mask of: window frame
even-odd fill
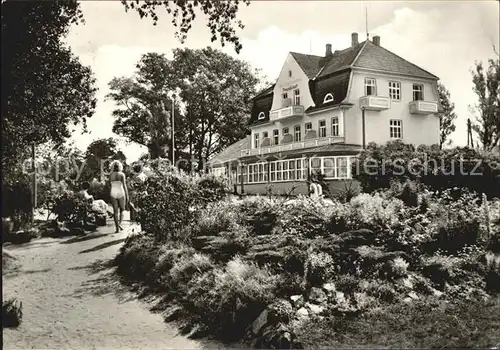
[[[389,128],[390,126],[389,133],[389,138],[392,140],[402,140],[403,138],[403,120],[401,119],[390,119]],[[399,132],[399,138],[397,135]],[[393,123],[397,123],[400,125],[395,124]]]
[[[294,89],[293,98],[293,104],[296,105],[300,105],[300,89]]]
[[[327,137],[327,131],[326,120],[324,119],[318,121],[318,137],[321,138]],[[324,125],[322,128],[321,123],[324,123]],[[322,135],[322,131],[324,131],[324,135]]]
[[[413,83],[412,86],[412,93],[413,101],[424,101],[424,84],[420,83]],[[416,93],[420,93],[421,99],[416,99]],[[420,90],[416,90],[415,87],[420,87]]]
[[[268,135],[268,131],[263,131],[263,139],[270,137]]]
[[[334,100],[334,95],[331,93],[327,93],[324,98],[323,103],[323,104],[327,103],[335,101]]]
[[[401,100],[401,82],[399,81],[390,81],[388,82],[389,92],[389,96],[391,100],[391,101],[400,102]],[[394,98],[393,95],[396,95],[397,97],[398,98]],[[395,86],[391,86],[391,84],[396,84]]]
[[[339,117],[332,117],[331,128],[331,136],[339,136],[340,134],[340,130]],[[333,122],[337,121],[336,122],[336,123]]]
[[[375,78],[367,77],[365,77],[364,82],[364,96],[377,96],[377,82]],[[368,87],[372,87],[374,93],[368,94]],[[372,84],[374,85],[366,83],[369,81],[371,81],[374,83]]]
[[[254,148],[260,148],[260,134],[258,133],[254,133]]]
[[[279,145],[279,129],[274,129],[273,132],[273,145]]]
[[[282,130],[282,135],[284,136],[288,134],[289,134],[289,127],[283,127]]]
[[[294,142],[301,142],[301,125],[295,125],[294,128]]]

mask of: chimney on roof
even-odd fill
[[[352,39],[352,43],[351,46],[354,47],[358,45],[359,44],[358,39],[358,33],[352,33],[351,35]]]
[[[380,36],[374,36],[372,40],[374,45],[379,46],[380,46]]]
[[[331,56],[332,54],[332,45],[330,44],[326,44],[326,50],[325,57],[327,56]]]

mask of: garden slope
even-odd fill
[[[97,232],[82,238],[72,238],[64,241],[52,239],[40,239],[24,245],[5,247],[16,259],[16,264],[10,269],[3,269],[4,300],[16,296],[23,304],[23,323],[16,329],[3,329],[3,344],[5,349],[51,348],[96,349],[150,349],[183,348],[196,349],[220,346],[193,341],[181,336],[177,336],[177,331],[164,322],[160,315],[151,313],[137,298],[134,294],[127,291],[115,280],[107,262],[114,257],[128,233],[110,234],[113,228],[108,225]]]

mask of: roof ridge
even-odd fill
[[[362,47],[361,48],[353,60],[349,65],[350,68],[352,68],[366,46],[369,41],[370,40],[366,40],[362,43]]]
[[[293,51],[288,52],[291,54],[297,54],[307,56],[311,56],[321,58],[324,56],[320,56],[311,54],[307,54]]]
[[[439,80],[439,77],[422,68],[411,62],[402,57],[387,49],[381,46],[376,45],[372,43],[375,46],[382,49],[391,54],[395,56],[409,64],[421,70],[435,78]]]

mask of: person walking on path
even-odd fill
[[[126,182],[126,177],[123,171],[123,166],[120,161],[116,160],[111,163],[111,172],[109,176],[109,180],[111,184],[111,190],[110,195],[114,213],[113,213],[116,229],[116,233],[117,233],[124,228],[121,225],[123,218],[123,212],[129,200],[128,192]],[[118,218],[118,210],[120,211]]]

